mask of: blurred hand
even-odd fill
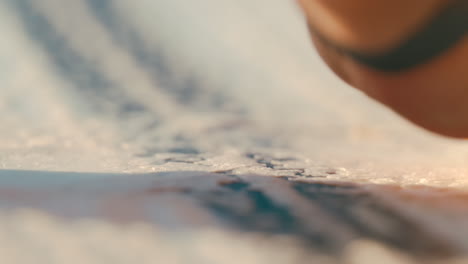
[[[459,9],[464,9],[465,17],[468,17],[468,0],[351,0],[347,1],[329,0],[298,0],[306,15],[313,41],[319,53],[332,70],[346,82],[364,92],[371,97],[383,103],[413,122],[431,131],[452,137],[468,137],[468,38],[465,32],[449,46],[425,60],[405,68],[388,70],[364,63],[357,58],[362,55],[370,57],[397,54],[393,51],[431,26],[436,19],[447,10],[460,13]],[[428,41],[415,42],[423,48],[430,48],[435,42],[430,40],[444,40],[445,36],[433,36],[429,33]],[[457,26],[464,30],[468,25],[465,23]],[[452,8],[453,3],[458,3],[462,8]],[[446,32],[452,32],[455,27],[450,26]],[[457,24],[451,20],[452,24],[443,22],[443,25]],[[449,19],[455,16],[447,15]],[[468,21],[460,16],[463,21]]]

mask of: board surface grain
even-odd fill
[[[0,255],[10,263],[357,263],[467,263],[468,245],[468,142],[441,138],[416,128],[342,83],[326,69],[310,45],[304,22],[296,6],[286,1],[248,0],[224,1],[202,0],[191,3],[180,0],[135,1],[103,0],[1,0],[0,5],[0,28],[7,40],[0,43]]]

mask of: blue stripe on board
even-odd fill
[[[88,100],[93,102],[93,112],[105,112],[102,102],[110,102],[114,104],[119,115],[126,115],[137,112],[147,111],[146,107],[137,102],[124,97],[118,90],[118,85],[114,83],[103,74],[90,62],[84,58],[76,51],[71,48],[66,38],[56,31],[47,18],[40,14],[29,0],[16,0],[11,1],[31,38],[42,47],[56,67],[55,68],[61,76],[71,81],[80,91],[86,95]]]
[[[107,29],[116,43],[128,51],[143,68],[149,72],[152,77],[156,87],[163,89],[181,104],[206,108],[207,107],[217,110],[225,110],[227,105],[233,106],[232,99],[228,99],[228,95],[224,94],[220,91],[212,92],[207,92],[201,85],[197,76],[185,76],[181,80],[180,76],[176,76],[172,68],[169,64],[166,55],[152,49],[143,41],[139,33],[128,24],[123,22],[125,20],[117,15],[110,0],[86,0],[96,17]],[[208,97],[208,105],[205,104]]]

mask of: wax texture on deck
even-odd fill
[[[179,0],[69,0],[0,0],[0,29],[4,37],[0,44],[0,254],[12,263],[371,263],[383,263],[461,263],[468,252],[468,170],[466,166],[468,143],[438,137],[416,128],[360,93],[343,84],[324,66],[311,46],[303,17],[293,1],[241,0],[202,0],[191,2]]]

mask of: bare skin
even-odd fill
[[[377,70],[360,63],[330,47],[319,38],[312,36],[314,43],[322,57],[334,72],[349,84],[361,90],[371,97],[383,103],[416,124],[434,132],[447,136],[464,138],[468,137],[468,36],[464,38],[449,49],[425,63],[401,72],[388,72]],[[370,54],[377,54],[391,49],[416,31],[442,9],[445,5],[450,4],[451,0],[355,0],[349,1],[327,0],[298,0],[306,14],[309,23],[314,29],[333,42],[345,47]]]

